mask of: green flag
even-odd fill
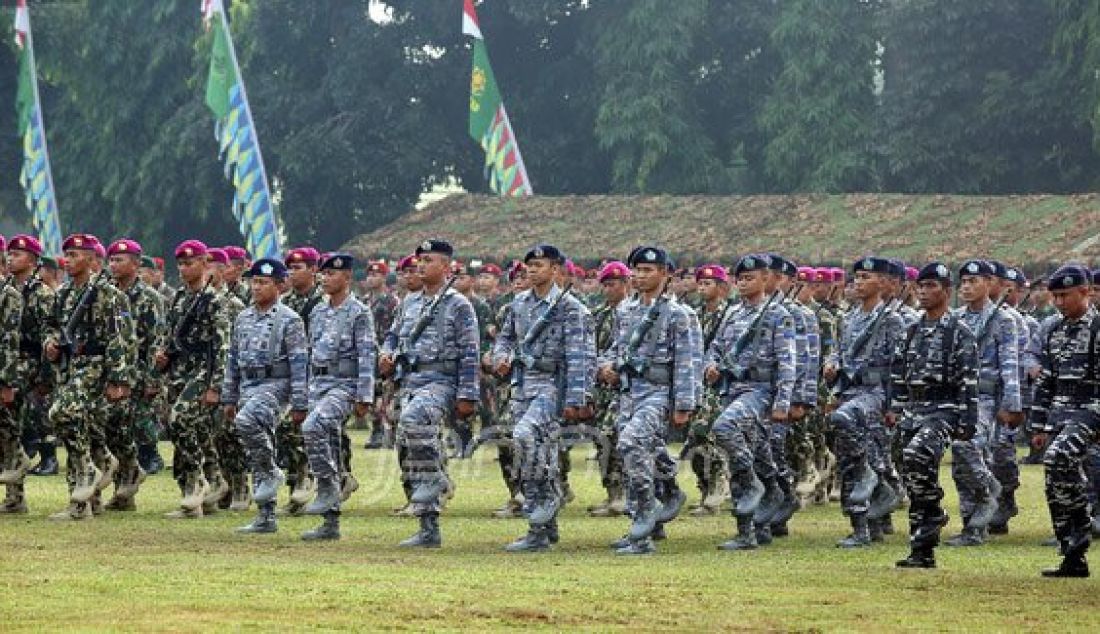
[[[221,20],[211,20],[211,27],[214,32],[210,69],[206,89],[205,102],[212,111],[217,119],[222,119],[228,114],[230,98],[229,93],[230,89],[237,81],[230,56],[228,39]]]
[[[469,117],[469,133],[474,140],[481,143],[492,125],[502,100],[494,75],[489,62],[488,54],[483,40],[474,40],[473,51],[473,66],[471,78],[470,112]]]

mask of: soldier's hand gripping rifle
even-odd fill
[[[536,360],[531,351],[532,345],[549,325],[559,305],[572,290],[574,283],[570,282],[539,317],[527,332],[519,346],[511,369],[510,384],[517,389],[522,389],[525,372],[533,368]]]
[[[394,358],[394,373],[393,380],[396,385],[400,385],[408,374],[416,370],[418,358],[414,351],[415,345],[427,327],[435,318],[443,299],[456,280],[457,276],[451,276],[437,296],[433,300],[428,309],[424,311],[408,335],[399,342]]]
[[[72,311],[60,331],[58,344],[59,354],[59,367],[62,373],[67,371],[70,365],[72,357],[77,352],[74,337],[74,332],[77,326],[84,318],[98,294],[98,285],[107,273],[106,269],[99,272],[82,290]]]
[[[637,352],[648,333],[655,324],[660,312],[661,306],[669,301],[668,292],[671,276],[666,278],[658,295],[641,320],[632,331],[624,354],[615,365],[614,370],[619,374],[622,390],[629,389],[630,381],[644,376],[648,367],[648,360],[637,357]]]
[[[874,340],[881,328],[886,318],[899,310],[906,303],[909,293],[908,287],[897,296],[893,298],[880,307],[871,324],[864,330],[851,347],[850,356],[854,358],[860,356],[868,345]],[[834,397],[837,397],[853,385],[856,378],[844,368],[838,368],[834,382],[831,390]]]

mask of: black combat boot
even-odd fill
[[[409,538],[399,543],[400,547],[439,548],[441,545],[441,533],[438,521],[438,513],[425,513],[419,517],[420,529],[418,532]]]
[[[323,513],[324,520],[322,525],[305,533],[300,537],[305,541],[336,540],[340,539],[339,520],[340,512],[336,510],[329,510]]]

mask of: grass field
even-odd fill
[[[903,534],[866,550],[840,552],[832,543],[848,529],[836,505],[814,507],[794,516],[791,536],[755,553],[723,553],[714,548],[733,531],[731,517],[683,518],[669,525],[669,538],[652,557],[624,558],[613,555],[606,545],[625,531],[627,519],[588,519],[583,509],[602,498],[589,447],[575,448],[573,484],[578,496],[561,516],[562,543],[548,554],[510,555],[500,548],[524,531],[523,521],[490,519],[488,515],[505,497],[491,449],[480,451],[473,461],[451,462],[459,490],[443,518],[444,547],[439,551],[407,552],[395,544],[415,530],[415,520],[389,517],[401,497],[392,452],[358,450],[354,468],[364,486],[346,505],[341,542],[304,544],[298,535],[318,523],[315,518],[281,518],[277,535],[239,536],[232,531],[252,515],[224,513],[194,521],[163,520],[178,498],[174,484],[166,472],[150,478],[139,497],[137,513],[107,515],[82,523],[53,523],[44,518],[66,504],[62,477],[29,478],[30,515],[0,518],[0,630],[123,630],[136,631],[486,629],[882,631],[895,630],[1096,631],[1100,584],[1096,579],[1043,581],[1037,570],[1056,561],[1055,550],[1038,545],[1050,532],[1042,495],[1042,467],[1023,467],[1022,515],[1013,522],[1013,533],[974,550],[939,549],[939,570],[899,572],[892,563],[907,551]],[[694,489],[689,469],[679,476],[686,490]],[[953,487],[949,486],[949,512],[956,517]]]

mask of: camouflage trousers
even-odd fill
[[[762,390],[748,390],[734,395],[713,424],[713,433],[718,445],[725,454],[730,474],[730,487],[731,499],[736,500],[743,496],[746,487],[750,485],[754,475],[767,484],[774,483],[778,473],[773,460],[769,429],[764,421],[771,403],[771,394]]]
[[[497,456],[502,478],[509,492],[509,496],[514,499],[521,490],[519,456],[515,449],[513,434],[515,423],[512,412],[511,399],[511,386],[507,380],[493,379],[492,385],[495,392],[494,404],[496,411],[494,418],[496,424],[490,435],[485,428],[481,430],[480,438],[484,439],[491,438],[497,445]]]
[[[345,450],[343,439],[345,425],[351,414],[355,397],[354,385],[336,384],[323,387],[317,385],[311,386],[310,403],[310,412],[301,426],[311,470],[317,478],[338,485],[345,470],[343,456]]]
[[[656,488],[675,481],[677,466],[667,451],[666,438],[670,413],[668,386],[641,384],[635,385],[620,394],[617,422],[618,436],[617,448],[622,458],[628,513],[650,513],[656,506]]]
[[[862,471],[868,466],[882,477],[886,470],[882,447],[872,436],[873,430],[882,425],[883,395],[875,391],[861,391],[850,394],[829,417],[829,423],[836,435],[838,469],[841,488],[841,505],[845,514],[864,514],[868,509],[867,502],[858,503],[851,500],[850,494]]]
[[[301,428],[293,423],[288,414],[284,414],[278,421],[275,432],[276,441],[280,465],[286,469],[288,477],[288,484],[294,485],[300,476],[309,475],[309,462],[306,452],[304,439]]]
[[[216,465],[210,462],[204,462],[204,473],[208,479],[212,476],[215,466],[219,467],[224,477],[237,476],[245,476],[248,472],[248,462],[245,448],[233,421],[226,418],[222,408],[216,408],[211,414],[211,422],[218,461]]]
[[[978,503],[989,495],[993,486],[994,476],[990,469],[991,455],[990,449],[993,436],[996,428],[995,413],[996,406],[991,398],[980,397],[978,404],[978,418],[975,435],[969,440],[956,439],[951,444],[952,460],[952,476],[958,490],[960,513],[965,522],[973,513]]]
[[[944,514],[941,503],[945,493],[939,483],[939,470],[946,449],[951,440],[951,431],[958,414],[930,409],[906,412],[899,423],[895,444],[901,447],[902,469],[906,490],[910,499],[909,515],[911,547],[915,549],[932,548],[938,544],[942,518]]]
[[[107,403],[107,418],[105,428],[105,436],[107,448],[119,461],[121,465],[130,465],[136,463],[137,455],[137,448],[135,442],[136,421],[134,400],[127,399],[117,403]]]
[[[1061,545],[1063,555],[1083,554],[1088,548],[1090,539],[1090,519],[1088,507],[1087,483],[1083,465],[1090,447],[1100,441],[1100,413],[1083,409],[1073,413],[1047,449],[1043,458],[1045,470],[1045,492],[1055,534]]]
[[[422,484],[436,484],[447,479],[445,456],[441,435],[445,424],[453,414],[456,398],[456,387],[452,384],[430,383],[414,388],[406,389],[403,395],[396,439],[399,451],[404,450],[403,476],[411,490]],[[440,513],[441,505],[438,497],[433,501],[413,505],[413,513],[418,516],[430,513]]]
[[[173,391],[175,395],[169,415],[167,431],[174,448],[172,469],[174,477],[182,490],[186,483],[186,478],[203,472],[205,465],[217,464],[218,458],[214,435],[212,411],[216,407],[203,403],[203,397],[208,388],[205,381],[191,379],[175,386]]]
[[[289,380],[270,380],[248,388],[244,389],[241,395],[239,408],[234,421],[234,426],[245,448],[251,463],[253,486],[257,487],[264,482],[280,475],[280,470],[276,463],[276,447],[275,432],[278,422],[283,416],[289,397]]]
[[[158,441],[159,433],[158,428],[160,421],[164,418],[163,413],[165,408],[163,404],[165,391],[163,388],[159,394],[153,398],[141,397],[135,407],[134,416],[135,420],[134,439],[138,446],[154,445]]]
[[[992,437],[990,445],[990,470],[1002,487],[1002,497],[1011,495],[1020,487],[1020,472],[1016,457],[1016,447],[1019,434],[1018,430],[1010,428],[994,420]]]
[[[617,402],[603,404],[602,409],[598,409],[596,416],[596,456],[600,471],[601,485],[610,493],[622,486],[623,478],[623,468],[621,456],[617,449],[618,439],[618,432],[615,422]]]
[[[519,457],[519,476],[521,488],[525,498],[525,505],[529,508],[562,496],[559,487],[559,471],[560,467],[559,444],[561,432],[561,412],[559,392],[554,385],[544,385],[535,398],[513,398],[511,402],[512,416],[516,422],[513,432],[513,437]]]
[[[67,453],[67,480],[70,490],[74,487],[78,473],[89,468],[92,458],[91,451],[93,440],[100,446],[105,446],[103,425],[107,417],[107,407],[101,380],[102,375],[99,360],[87,358],[75,358],[72,362],[67,380],[60,381],[54,392],[54,399],[49,411],[49,418],[58,437],[64,445]]]
[[[681,461],[688,460],[696,479],[697,487],[704,500],[715,491],[722,478],[726,476],[727,469],[725,461],[725,453],[715,439],[711,426],[723,409],[719,395],[713,389],[707,389],[703,408],[695,417],[689,428],[685,450],[680,457]]]

